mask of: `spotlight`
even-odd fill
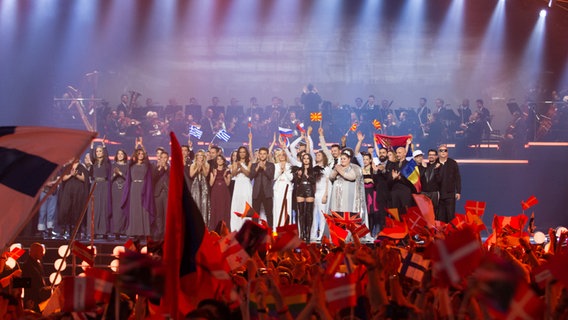
[[[60,270],[59,269],[62,271],[66,269],[66,263],[64,259],[58,259],[54,262],[54,266],[56,270]],[[61,270],[60,268],[61,266]]]
[[[62,277],[60,273],[57,277],[56,279],[56,272],[52,272],[49,277],[50,283],[57,285],[61,282]]]
[[[543,18],[547,16],[547,11],[546,9],[542,9],[539,14],[540,17]]]
[[[560,226],[558,228],[557,226],[556,233],[556,237],[560,237],[560,235],[564,232],[568,232],[568,229],[566,227]]]
[[[71,250],[67,251],[68,247],[67,245],[63,245],[58,248],[58,253],[60,257],[65,258],[69,256],[71,252]]]
[[[534,233],[533,239],[536,244],[544,244],[542,243],[546,242],[546,235],[542,232],[538,231]]]
[[[109,266],[110,269],[114,271],[112,272],[117,272],[119,267],[119,263],[120,264],[118,259],[116,259],[112,261],[111,262]]]
[[[119,257],[120,253],[124,253],[125,251],[125,250],[124,246],[115,246],[113,250],[113,254],[112,255],[117,258]]]

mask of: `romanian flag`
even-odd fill
[[[401,172],[404,177],[409,181],[412,183],[415,188],[417,193],[421,193],[421,185],[420,178],[419,165],[414,161],[416,160],[412,159],[402,168]]]
[[[2,228],[0,235],[0,247],[8,246],[31,218],[32,209],[38,198],[39,192],[45,182],[58,168],[74,158],[79,158],[81,154],[89,145],[97,133],[91,132],[57,128],[35,127],[0,127],[0,157],[1,161],[0,168],[0,202],[2,206],[2,215],[0,215],[0,224]]]
[[[179,318],[181,314],[185,314],[195,307],[199,301],[212,296],[204,289],[209,288],[213,289],[211,277],[207,277],[205,272],[198,275],[198,265],[206,258],[201,257],[200,252],[203,243],[207,243],[208,235],[202,215],[191,196],[184,180],[183,167],[183,159],[180,145],[173,131],[171,135],[171,155],[172,155],[166,219],[166,229],[163,249],[164,253],[164,262],[166,266],[165,286],[164,295],[161,301],[162,312],[170,315],[175,319]],[[209,283],[206,287],[203,283]],[[201,288],[197,292],[195,288]]]
[[[373,125],[375,129],[376,130],[380,130],[382,128],[382,124],[376,119],[374,119],[372,125],[373,123]]]
[[[310,121],[315,122],[323,121],[322,120],[322,113],[320,112],[314,112],[310,113]]]

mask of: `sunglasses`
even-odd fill
[[[448,149],[441,149],[437,150],[440,152],[448,152]]]

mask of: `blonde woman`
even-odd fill
[[[210,207],[209,188],[207,179],[210,169],[206,157],[205,151],[200,150],[195,154],[195,158],[189,169],[190,178],[192,179],[191,192],[192,197],[200,211],[203,217],[206,226],[208,226],[210,221]]]
[[[293,177],[290,168],[291,168],[286,152],[281,149],[275,150],[275,166],[273,192],[273,211],[274,217],[273,224],[273,228],[279,227],[279,219],[283,204],[284,197],[286,194],[286,204],[287,208],[286,213],[290,214],[292,210],[292,195],[293,187],[291,182]],[[285,216],[282,217],[282,226],[285,222]]]

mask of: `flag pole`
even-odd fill
[[[284,193],[284,195],[280,212],[279,216],[278,225],[276,226],[280,226],[282,222],[282,218],[285,211],[286,209],[286,216],[287,216],[288,216],[287,211],[287,193],[289,186],[287,183]],[[287,217],[286,218],[285,222],[286,226],[288,221]]]

